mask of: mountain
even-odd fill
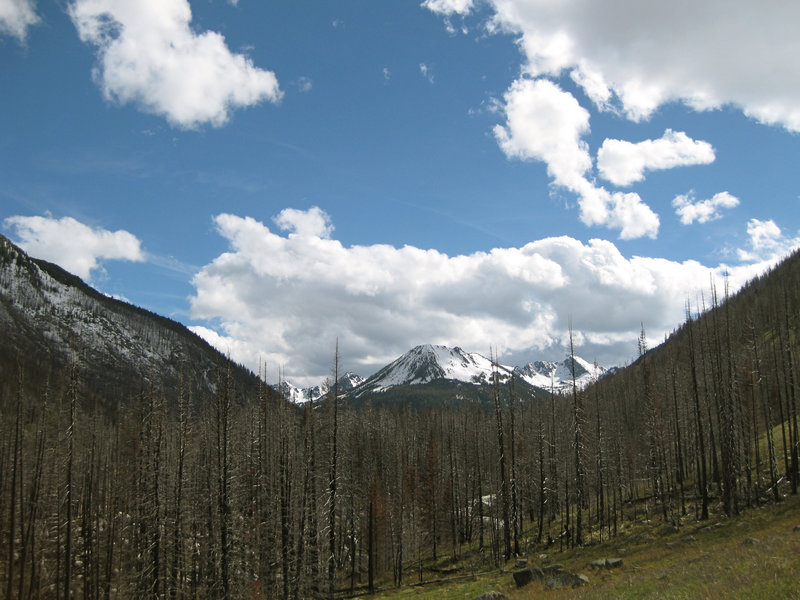
[[[379,396],[382,401],[389,401],[392,397],[423,396],[426,388],[436,397],[445,397],[449,389],[450,397],[491,396],[485,392],[492,386],[493,373],[497,373],[500,384],[506,387],[513,374],[518,394],[537,394],[536,390],[560,393],[570,390],[572,385],[572,362],[569,356],[559,363],[540,361],[529,363],[523,367],[511,367],[494,363],[479,353],[468,353],[460,348],[426,344],[415,347],[386,366],[344,395],[346,399],[360,399]],[[576,386],[582,388],[603,375],[605,370],[590,363],[579,357],[575,357]]]
[[[283,397],[297,404],[301,404],[311,400],[316,401],[324,397],[329,392],[329,386],[328,381],[316,386],[305,388],[300,388],[295,386],[289,382],[284,380],[274,387]],[[338,388],[339,394],[346,394],[364,382],[364,378],[351,372],[347,372],[338,379]]]
[[[381,393],[398,386],[427,384],[440,379],[451,380],[481,385],[491,385],[492,362],[479,354],[467,354],[459,347],[452,348],[427,344],[415,347],[370,377],[353,392],[354,396],[358,397],[368,393]],[[505,367],[497,367],[506,379],[511,371]]]
[[[118,403],[152,386],[174,397],[182,378],[185,392],[197,396],[213,393],[219,377],[229,372],[235,393],[250,393],[257,389],[258,379],[252,372],[232,362],[181,324],[100,293],[75,276],[49,262],[32,258],[6,238],[0,235],[0,329],[0,381],[7,391],[17,383],[18,364],[22,369],[24,382],[30,388],[40,387],[47,376],[64,381],[66,370],[73,361],[77,362],[82,395]]]
[[[540,361],[530,362],[523,367],[515,367],[514,372],[533,386],[548,390],[552,388],[556,392],[560,393],[570,391],[572,384],[572,359],[568,356],[561,362]],[[575,367],[575,385],[580,389],[601,378],[606,374],[607,370],[591,363],[575,355],[574,359]]]

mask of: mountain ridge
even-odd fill
[[[4,236],[0,235],[0,323],[5,333],[0,340],[0,374],[6,386],[15,380],[13,369],[23,368],[33,380],[35,375],[64,372],[72,363],[78,364],[86,393],[101,398],[124,398],[154,387],[175,391],[183,384],[187,394],[206,395],[215,392],[217,380],[226,371],[236,392],[253,392],[260,383],[252,372],[230,360],[200,337],[178,322],[100,292],[73,274],[50,262],[31,257]]]
[[[572,360],[570,356],[559,362],[541,360],[528,363],[521,367],[500,364],[478,353],[468,353],[459,347],[429,344],[423,344],[414,347],[366,379],[349,372],[339,379],[340,395],[345,399],[362,399],[370,395],[378,395],[384,398],[398,388],[429,385],[435,382],[449,382],[479,386],[491,386],[496,372],[499,384],[507,384],[512,377],[537,389],[561,394],[572,389]],[[283,381],[275,387],[288,399],[296,403],[319,399],[329,392],[327,384],[304,388],[297,388],[287,381]],[[575,356],[575,384],[580,390],[605,374],[608,370],[592,364],[580,357]]]

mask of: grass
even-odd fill
[[[634,524],[618,537],[604,543],[560,552],[549,552],[545,559],[536,552],[528,564],[562,563],[566,571],[586,574],[591,582],[586,587],[550,591],[541,583],[535,582],[518,589],[512,579],[513,563],[509,563],[506,572],[495,570],[476,573],[476,577],[381,592],[372,597],[382,600],[421,598],[432,600],[472,599],[487,591],[501,591],[511,600],[524,600],[544,597],[555,600],[566,598],[581,600],[618,598],[623,599],[800,599],[800,496],[785,496],[782,502],[752,509],[731,520],[714,513],[708,521],[699,522],[687,517],[677,532],[668,530],[658,521]],[[589,565],[592,560],[606,557],[623,558],[623,567],[614,570],[593,572]],[[462,562],[463,572],[469,573],[466,562]]]

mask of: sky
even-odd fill
[[[0,231],[32,255],[61,265],[101,291],[182,322],[237,361],[300,385],[316,384],[330,375],[337,341],[341,367],[366,377],[415,345],[432,342],[488,355],[491,348],[505,365],[564,358],[571,326],[578,355],[607,367],[632,362],[642,326],[653,346],[683,322],[687,302],[697,311],[715,286],[732,292],[800,245],[800,35],[800,4],[792,0],[743,1],[419,0],[272,0],[0,0]]]

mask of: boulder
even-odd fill
[[[506,600],[507,597],[502,593],[497,591],[489,591],[475,598],[475,600]]]
[[[515,562],[515,567],[518,569],[524,568],[527,566],[528,560],[525,558],[517,558]]]
[[[542,568],[543,573],[546,574],[559,572],[563,570],[563,565],[559,563],[553,563],[553,564],[543,567]]]
[[[513,572],[513,578],[515,583],[518,587],[522,587],[533,581],[541,581],[544,577],[544,573],[542,569],[535,566],[533,566]]]
[[[622,558],[602,558],[592,561],[589,566],[594,569],[611,569],[620,567],[622,564]]]
[[[589,582],[588,578],[581,574],[575,574],[567,572],[560,572],[548,577],[545,581],[545,585],[551,589],[559,589],[567,587],[576,587],[588,584]]]

